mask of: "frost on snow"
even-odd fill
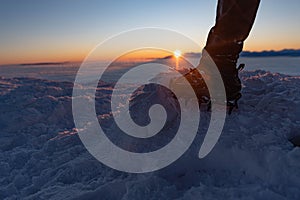
[[[213,151],[203,159],[198,159],[197,154],[205,132],[205,126],[200,126],[198,134],[195,141],[188,151],[178,160],[170,166],[156,172],[145,174],[131,174],[115,171],[100,163],[88,153],[79,139],[72,117],[71,99],[73,83],[27,78],[0,78],[0,199],[178,199],[300,199],[300,149],[297,145],[297,138],[300,134],[300,77],[275,74],[259,70],[251,72],[243,72],[241,76],[243,83],[243,97],[240,102],[240,109],[227,118],[223,132],[219,141]],[[107,131],[112,125],[111,114],[107,107],[112,89],[111,85],[100,82],[96,98],[99,122]],[[209,122],[209,113],[203,112],[201,119],[204,124]],[[140,92],[150,92],[145,90]]]

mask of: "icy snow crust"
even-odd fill
[[[227,118],[223,132],[219,141],[213,151],[205,158],[200,160],[197,156],[210,116],[209,112],[202,112],[200,127],[196,139],[185,155],[168,167],[156,172],[138,175],[119,172],[109,168],[99,162],[90,155],[80,141],[73,122],[71,105],[72,83],[51,81],[27,78],[0,78],[0,199],[136,199],[271,199],[300,199],[300,147],[294,147],[288,139],[299,134],[300,122],[300,77],[275,74],[264,71],[254,71],[252,72],[243,72],[241,76],[244,86],[240,109]],[[97,97],[98,118],[101,125],[108,130],[114,126],[108,108],[112,88],[111,84],[100,82]],[[133,143],[128,146],[124,143],[127,139],[115,141],[121,146],[137,151],[141,150],[138,144]],[[138,91],[137,95],[149,95],[149,88],[145,87]],[[139,107],[134,104],[132,112],[141,112]],[[166,142],[175,135],[163,136]],[[159,98],[165,95],[153,95],[149,98]],[[118,138],[116,133],[111,139]]]

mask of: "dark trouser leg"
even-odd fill
[[[217,14],[215,26],[211,29],[209,34],[205,48],[215,62],[223,78],[227,95],[228,100],[234,99],[237,94],[239,94],[241,87],[240,81],[237,75],[236,65],[239,55],[242,50],[244,41],[248,36],[253,25],[256,15],[260,1],[261,0],[218,0]]]

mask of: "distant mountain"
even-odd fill
[[[297,50],[293,49],[283,49],[285,50],[276,51],[272,50],[270,51],[252,52],[248,51],[244,51],[239,55],[242,57],[271,57],[284,56],[295,57],[300,56],[300,49]]]
[[[283,49],[285,50],[276,51],[272,50],[268,51],[262,51],[258,52],[254,51],[253,52],[249,51],[244,51],[239,55],[242,57],[277,57],[281,56],[294,57],[300,56],[300,49]],[[190,53],[185,53],[185,56],[188,57],[200,57],[201,55],[201,53],[189,52]]]
[[[66,61],[64,62],[46,62],[32,63],[26,63],[18,64],[21,66],[28,66],[43,65],[54,65],[67,64],[70,62]]]

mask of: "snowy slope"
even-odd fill
[[[72,83],[66,82],[59,82],[28,78],[0,78],[0,199],[146,199],[300,199],[300,148],[293,145],[289,139],[300,134],[300,77],[275,74],[263,71],[241,73],[244,86],[243,92],[244,96],[240,103],[240,109],[227,118],[223,133],[215,148],[206,158],[199,160],[197,154],[205,132],[206,125],[209,121],[209,113],[202,113],[200,129],[195,141],[187,153],[172,165],[159,171],[141,175],[122,173],[109,168],[100,163],[89,154],[82,144],[74,128],[71,106]],[[105,113],[111,92],[111,85],[101,82],[98,92],[99,121],[108,129],[111,125],[110,114]]]

